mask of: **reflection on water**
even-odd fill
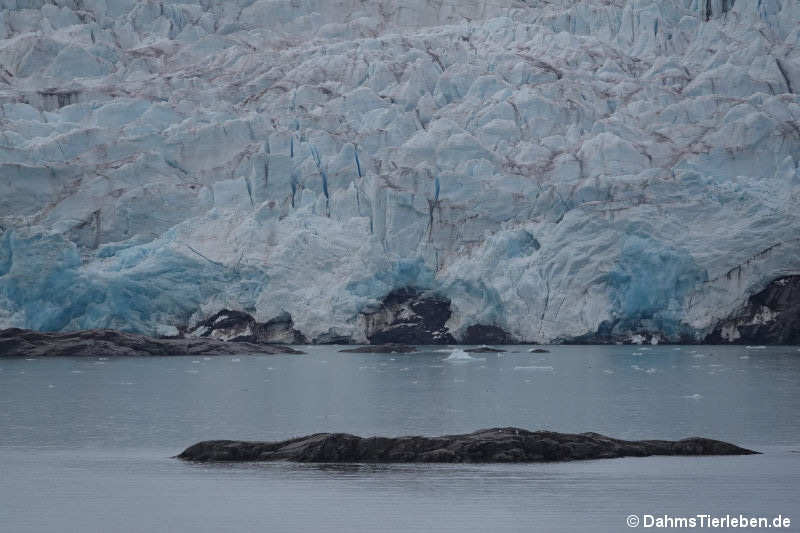
[[[479,531],[621,531],[630,513],[780,513],[791,516],[797,505],[800,464],[800,354],[795,347],[749,350],[743,347],[611,347],[553,347],[548,354],[530,354],[527,347],[511,347],[507,353],[484,353],[469,359],[438,348],[414,354],[341,354],[331,347],[311,347],[305,356],[248,356],[209,358],[0,360],[0,531],[296,531],[300,530]],[[310,465],[306,464],[210,465],[188,464],[170,458],[195,441],[212,438],[280,439],[321,431],[345,431],[362,435],[443,434],[507,425],[568,431],[596,431],[623,438],[680,438],[696,434],[727,440],[766,452],[760,456],[703,458],[644,458],[536,465]]]

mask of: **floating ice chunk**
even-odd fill
[[[231,362],[235,362],[236,363],[240,362],[240,359],[238,358],[233,358],[232,357]]]
[[[655,368],[651,368],[653,367],[649,368],[645,371],[646,373],[651,375],[656,373],[659,371]]]
[[[458,363],[478,361],[485,361],[485,358],[477,358],[472,356],[468,353],[461,349],[457,349],[452,351],[448,357],[443,360],[452,363]]]
[[[682,398],[694,400],[699,400],[703,398],[703,397],[701,394],[695,393],[694,394],[682,396],[684,397]]]
[[[743,355],[738,358],[744,360],[751,358],[750,357],[749,355],[748,355]]]
[[[604,368],[603,373],[608,374],[614,374],[614,371],[609,369],[605,369]]]
[[[745,348],[749,350],[761,350],[766,349],[766,346],[760,345],[762,346],[746,346]]]
[[[637,351],[636,351],[631,354],[637,356],[643,355],[643,352]]]
[[[637,334],[633,334],[630,340],[631,344],[639,345],[643,344],[646,340],[644,336]]]

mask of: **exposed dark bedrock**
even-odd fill
[[[767,344],[800,344],[800,275],[779,278],[769,283],[765,289],[751,296],[746,304],[727,320],[721,322],[704,341],[708,343]]]
[[[448,298],[431,291],[423,291],[410,287],[406,287],[389,292],[379,305],[369,307],[361,311],[366,336],[372,344],[455,344],[455,340],[445,325],[451,314],[451,304]]]
[[[245,342],[269,344],[304,344],[308,341],[303,334],[294,328],[293,320],[290,314],[285,312],[263,323],[257,321],[247,312],[224,309],[197,324],[191,330],[193,335],[204,337],[218,338],[235,342]]]
[[[328,331],[319,335],[313,339],[312,343],[320,345],[344,345],[353,344],[353,339],[348,335],[338,333],[332,327]]]
[[[467,327],[461,340],[461,344],[517,344],[518,340],[497,325],[484,325],[478,324]]]
[[[381,463],[477,463],[562,461],[658,455],[742,455],[759,453],[724,442],[696,437],[675,441],[652,440],[644,441],[622,441],[594,433],[566,434],[544,431],[532,432],[512,427],[481,430],[468,434],[433,437],[409,436],[392,438],[382,437],[365,438],[343,433],[321,433],[279,442],[252,442],[221,440],[200,442],[186,449],[176,457],[186,460],[206,462],[242,462],[283,460],[301,462],[344,463],[354,462]]]
[[[179,355],[224,355],[249,354],[304,353],[286,346],[274,345],[260,345],[244,342],[226,342],[209,338],[154,338],[142,335],[126,333],[113,330],[91,330],[62,333],[48,333],[12,328],[0,331],[0,357],[87,356],[156,356]]]

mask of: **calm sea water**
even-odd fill
[[[800,530],[800,356],[797,347],[613,347],[553,347],[550,354],[530,354],[525,347],[510,347],[517,353],[475,354],[473,360],[447,360],[449,350],[434,348],[408,355],[344,354],[334,347],[307,347],[308,355],[147,358],[0,360],[0,532],[282,531],[625,531],[628,514],[790,516],[794,531]],[[318,431],[345,431],[363,435],[442,434],[506,425],[571,432],[595,431],[622,438],[677,438],[699,435],[726,440],[764,452],[758,456],[689,458],[635,458],[552,464],[510,465],[196,465],[170,458],[195,441],[216,438],[275,440]]]

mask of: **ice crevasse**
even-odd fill
[[[243,310],[262,322],[287,313],[308,340],[331,334],[365,341],[364,315],[394,291],[410,287],[450,303],[442,331],[460,341],[477,325],[525,341],[613,338],[699,341],[714,333],[724,342],[742,338],[744,328],[772,321],[775,310],[733,320],[767,287],[795,286],[800,269],[800,3],[795,0],[302,0],[173,1],[93,0],[0,0],[0,326],[62,331],[105,327],[154,334],[181,331],[223,309]]]

